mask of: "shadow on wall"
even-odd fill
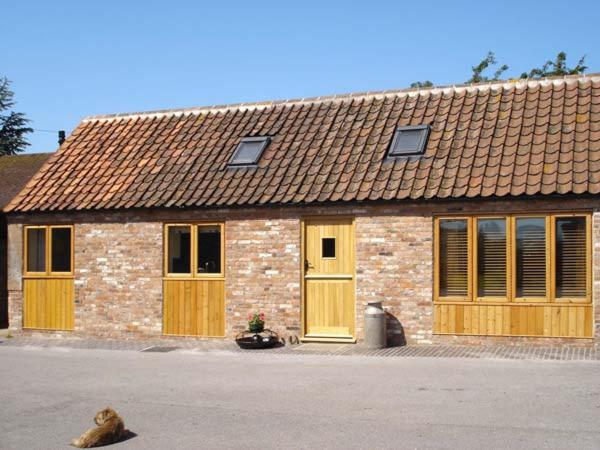
[[[401,323],[395,316],[390,313],[386,311],[387,341],[387,347],[406,346],[406,340],[404,330]]]

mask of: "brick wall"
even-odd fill
[[[118,337],[157,336],[161,334],[162,300],[162,223],[174,221],[225,221],[226,251],[226,335],[231,338],[245,327],[247,313],[261,309],[267,314],[269,321],[267,325],[285,336],[300,334],[301,314],[301,217],[308,215],[351,215],[355,217],[357,270],[356,313],[357,337],[362,339],[364,332],[364,308],[369,300],[383,300],[388,314],[389,337],[393,343],[470,342],[581,343],[590,341],[514,338],[432,336],[432,258],[433,215],[452,212],[477,213],[505,211],[539,211],[562,209],[600,210],[600,200],[581,199],[567,202],[543,200],[515,201],[400,203],[387,205],[228,209],[196,211],[140,211],[10,216],[9,232],[18,241],[22,223],[75,223],[76,334]],[[9,250],[9,280],[11,328],[19,330],[21,322],[20,260],[15,259],[22,243],[10,241]],[[600,213],[594,213],[594,303],[600,300]],[[600,311],[595,307],[596,323],[600,325]]]
[[[600,340],[600,212],[595,212],[593,215],[593,227],[592,231],[593,239],[593,263],[592,261],[593,269],[593,291],[595,323],[596,333],[595,331],[596,340]]]
[[[8,324],[10,329],[19,330],[22,325],[22,306],[23,304],[22,295],[22,236],[23,236],[21,223],[9,223],[6,232],[7,239],[6,252],[7,262],[6,281],[8,301]]]
[[[356,221],[357,289],[357,328],[358,336],[364,336],[364,311],[368,301],[379,300],[384,302],[384,306],[388,314],[388,334],[392,344],[402,344],[405,339],[410,342],[430,342],[432,327],[432,284],[433,280],[432,249],[432,217],[387,215],[385,210],[377,216],[358,216]],[[398,212],[388,211],[391,215]]]
[[[87,222],[75,225],[75,330],[82,332],[86,332],[101,336],[125,335],[129,334],[160,335],[162,327],[162,224],[155,222],[135,222],[93,223]]]
[[[6,328],[8,325],[8,301],[7,278],[7,250],[6,246],[7,242],[6,236],[7,232],[7,224],[4,215],[0,212],[0,328]]]
[[[298,216],[287,217],[277,214],[277,217],[261,217],[249,220],[232,220],[226,222],[226,299],[227,319],[226,323],[229,336],[233,336],[247,328],[247,318],[249,312],[263,311],[269,320],[268,327],[285,336],[300,334],[301,275],[300,270],[300,229]]]

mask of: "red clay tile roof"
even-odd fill
[[[11,156],[0,156],[0,211],[13,199],[32,177],[48,159],[52,153],[38,153],[36,154],[26,154]]]
[[[499,82],[476,85],[370,93],[276,102],[85,118],[62,147],[10,205],[11,211],[32,211],[242,205],[445,198],[459,198],[600,192],[600,74],[538,81]],[[431,131],[424,156],[388,160],[385,156],[397,126],[431,124]],[[242,137],[271,135],[272,139],[255,168],[227,168],[227,163]]]

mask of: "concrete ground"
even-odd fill
[[[417,448],[473,449],[600,448],[600,361],[550,361],[452,358],[332,356],[181,350],[165,353],[145,353],[129,351],[0,346],[0,449],[61,449],[91,425],[94,413],[109,404],[123,416],[127,427],[138,436],[110,447],[117,449],[242,448],[246,449]]]

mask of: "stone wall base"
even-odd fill
[[[431,339],[431,344],[438,345],[452,345],[495,346],[549,346],[588,347],[592,347],[597,346],[596,339],[582,338],[560,338],[538,337],[500,336],[468,336],[446,335],[433,335]]]
[[[600,348],[598,342],[594,339],[566,338],[511,337],[497,336],[467,336],[433,335],[431,339],[412,342],[407,345],[415,346],[438,346],[461,347],[468,346],[479,347],[484,346],[497,347],[549,347],[582,348]],[[10,334],[14,337],[27,337],[48,339],[91,340],[160,341],[204,342],[209,341],[222,342],[233,341],[232,337],[218,338],[211,338],[187,336],[175,336],[149,335],[137,333],[108,333],[104,334],[81,331],[25,330],[17,327],[11,327]],[[388,347],[400,347],[408,344],[400,344],[396,341],[391,341],[388,334]],[[351,346],[361,346],[361,340],[354,344],[344,344]],[[288,341],[284,343],[289,346]]]

